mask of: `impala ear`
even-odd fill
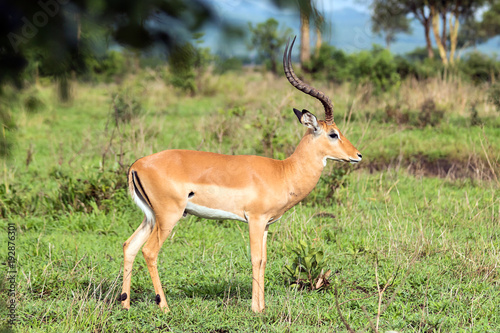
[[[300,122],[302,124],[316,132],[320,129],[317,118],[313,114],[308,111],[304,109],[300,111],[294,108],[293,110]]]

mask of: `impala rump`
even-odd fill
[[[139,177],[136,171],[132,170],[129,174],[129,180],[130,192],[133,199],[137,206],[144,212],[147,223],[149,223],[153,227],[155,223],[155,216],[152,205],[143,187]]]

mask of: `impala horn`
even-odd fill
[[[293,40],[289,50],[288,51],[289,39],[286,45],[284,54],[283,59],[283,65],[285,74],[288,80],[294,87],[303,92],[319,100],[323,104],[325,111],[325,120],[328,125],[332,124],[334,122],[333,111],[333,104],[330,99],[322,92],[306,84],[297,77],[293,70],[292,66],[291,55],[296,36],[295,36]]]

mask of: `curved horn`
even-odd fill
[[[292,66],[291,55],[296,36],[295,36],[288,52],[289,39],[287,42],[283,58],[283,65],[285,74],[288,80],[294,87],[303,92],[319,100],[323,104],[325,111],[325,120],[327,124],[332,124],[334,120],[333,115],[333,104],[330,99],[322,92],[306,84],[297,77],[294,72]]]

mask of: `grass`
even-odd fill
[[[168,148],[200,149],[227,153],[259,154],[281,158],[290,153],[304,131],[291,112],[291,107],[306,108],[322,116],[317,103],[293,90],[283,80],[256,73],[226,74],[211,81],[213,94],[191,98],[178,94],[156,77],[130,78],[133,93],[146,113],[117,128],[112,123],[111,93],[125,88],[121,86],[77,84],[74,103],[63,106],[54,100],[54,87],[45,84],[37,89],[46,109],[28,115],[19,104],[11,102],[18,126],[17,145],[10,160],[4,162],[0,195],[4,209],[1,224],[15,223],[17,231],[17,322],[14,332],[110,332],[114,331],[233,332],[318,332],[347,331],[338,310],[355,331],[443,332],[494,331],[500,329],[499,302],[500,194],[497,180],[500,155],[499,116],[487,101],[477,106],[483,126],[470,126],[467,109],[456,108],[471,99],[481,99],[481,88],[461,85],[458,91],[455,82],[404,83],[398,92],[362,100],[363,92],[349,87],[320,87],[334,97],[336,122],[347,137],[360,149],[365,160],[355,169],[330,162],[318,189],[270,228],[266,277],[266,311],[262,314],[251,313],[251,272],[247,226],[235,221],[212,221],[191,217],[183,218],[164,245],[158,260],[159,274],[172,312],[164,314],[156,307],[151,280],[141,253],[136,259],[132,279],[132,309],[124,312],[116,299],[121,291],[122,245],[143,219],[122,186],[127,166],[140,156]],[[284,266],[291,264],[294,257],[292,250],[301,240],[325,252],[325,266],[332,271],[330,290],[315,292],[290,288]],[[379,117],[388,105],[407,99],[405,110],[415,113],[433,86],[441,84],[443,93],[433,97],[446,113],[439,124],[422,128]],[[430,172],[445,159],[453,162],[447,173]],[[6,315],[0,312],[0,327],[6,326]],[[7,247],[0,247],[0,258],[6,258]],[[1,233],[0,242],[5,245],[8,232]],[[329,187],[341,177],[335,192]]]

